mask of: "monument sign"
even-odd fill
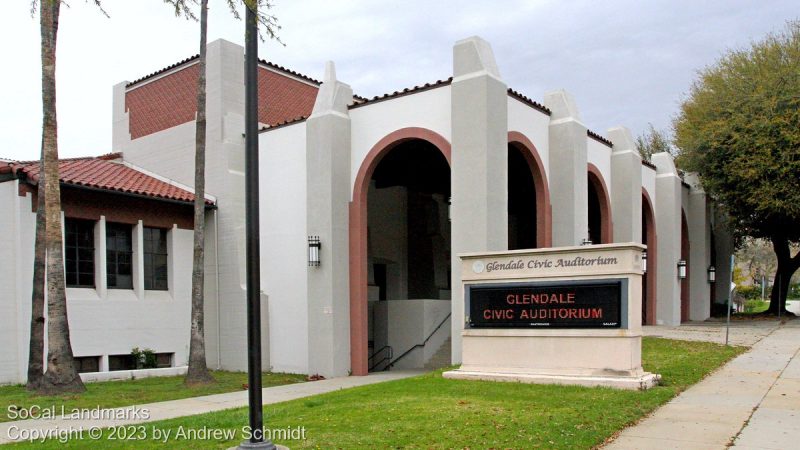
[[[443,375],[447,378],[606,386],[630,389],[645,389],[656,384],[660,376],[644,372],[641,366],[641,339],[642,245],[631,243],[459,255],[462,261],[462,292],[465,305],[464,329],[462,333],[462,367]]]

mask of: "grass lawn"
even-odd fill
[[[59,412],[62,404],[68,410],[75,408],[107,408],[149,403],[237,391],[243,389],[247,382],[247,374],[238,372],[212,371],[217,383],[212,385],[189,388],[183,385],[184,376],[143,378],[135,380],[86,383],[87,392],[80,394],[74,394],[55,396],[38,396],[27,391],[24,386],[0,386],[0,422],[8,421],[8,405],[14,405],[24,409],[36,405],[43,407],[55,406]],[[262,378],[264,387],[305,381],[305,375],[265,373]]]
[[[617,431],[641,418],[745,349],[728,347],[710,343],[644,338],[643,355],[645,370],[662,374],[662,385],[647,391],[621,391],[604,388],[589,388],[455,380],[444,379],[439,372],[412,378],[344,390],[264,407],[267,428],[305,427],[307,440],[273,440],[294,448],[561,448],[565,449],[590,448],[603,442]],[[146,440],[133,442],[101,440],[103,448],[189,448],[228,448],[241,442],[241,427],[247,424],[247,409],[235,409],[226,411],[145,424]],[[203,428],[235,430],[238,434],[233,439],[187,441],[175,437],[177,432]],[[94,443],[74,440],[64,444],[49,442],[41,448],[84,448]],[[172,437],[164,445],[154,441],[153,427],[161,431],[170,430]]]
[[[744,312],[742,314],[748,315],[751,314],[758,314],[763,312],[767,310],[769,306],[769,302],[760,300],[759,298],[755,300],[749,300],[745,302]]]

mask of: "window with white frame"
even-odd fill
[[[114,223],[106,223],[106,253],[107,287],[110,289],[133,289],[132,264],[132,246],[131,225]]]
[[[143,227],[144,288],[147,290],[168,290],[168,267],[167,230],[158,228]]]
[[[66,283],[67,287],[82,287],[95,288],[94,237],[95,221],[65,218],[65,235],[64,250]]]

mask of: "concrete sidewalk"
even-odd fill
[[[603,449],[723,449],[731,445],[743,449],[786,449],[800,447],[800,356],[800,320],[794,320],[778,327],[776,322],[756,324],[744,332],[748,324],[738,324],[738,336],[744,340],[753,339],[757,341],[747,353],[741,355],[704,380],[690,388],[637,424],[625,430]],[[708,335],[718,339],[720,330],[710,331],[713,325],[704,325],[710,328]],[[670,338],[680,338],[670,332]],[[696,333],[689,328],[688,334]],[[721,330],[724,334],[724,323]]]
[[[102,428],[170,419],[248,406],[248,394],[246,390],[228,393],[103,410],[103,417],[113,417],[117,419],[83,419],[75,420],[63,417],[53,420],[29,420],[0,423],[0,444],[15,442],[9,436],[17,436],[28,431],[45,433],[49,430],[56,432],[63,430]],[[423,371],[392,371],[375,373],[360,377],[342,377],[310,382],[269,387],[263,389],[263,404],[271,404],[348,388],[411,377],[424,373]],[[141,417],[146,410],[148,418]],[[51,405],[38,405],[43,408]]]

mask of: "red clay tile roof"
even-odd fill
[[[310,85],[294,78],[259,67],[258,88],[258,112],[259,122],[269,125],[273,125],[302,116],[307,116],[311,114],[319,87]]]
[[[194,202],[194,194],[173,184],[161,180],[122,163],[122,153],[112,153],[96,157],[71,158],[59,160],[59,171],[60,179],[63,184],[105,190],[161,199],[190,203]],[[28,161],[26,162],[13,162],[9,164],[13,171],[27,179],[31,184],[38,183],[40,166],[38,161]],[[212,201],[206,199],[206,204],[213,205]]]
[[[128,83],[125,87],[130,87],[134,85],[159,75],[177,67],[196,60],[199,59],[199,53],[190,57],[166,67],[158,70],[152,73]]]
[[[392,93],[387,93],[381,96],[376,96],[370,99],[358,96],[355,96],[355,102],[349,105],[349,109],[357,108],[365,105],[379,102],[399,97],[429,90],[444,86],[450,85],[453,79],[454,78],[450,77],[443,80],[438,80],[433,83],[426,83],[423,85],[416,85],[410,88],[405,88],[401,91],[395,91]]]
[[[262,132],[267,131],[302,122],[307,120],[309,116],[299,116],[294,118],[286,120],[282,122],[270,125],[263,126],[259,129],[259,133]]]
[[[259,59],[259,63],[270,67],[277,70],[296,77],[318,85],[322,84],[322,82],[318,80],[312,78],[306,75],[289,69],[283,66],[261,59]]]
[[[507,92],[509,96],[511,96],[530,106],[539,111],[549,116],[553,113],[548,108],[515,90],[511,88],[508,88]]]
[[[129,114],[129,130],[132,140],[194,120],[197,108],[196,97],[196,87],[199,74],[199,67],[196,63],[198,56],[196,55],[127,84],[126,103],[126,110]],[[269,125],[275,125],[297,117],[311,115],[320,81],[261,59],[259,70],[259,121]]]
[[[609,147],[613,147],[613,142],[608,139],[590,130],[587,130],[587,136]]]
[[[129,130],[132,140],[194,120],[197,108],[196,92],[199,73],[199,64],[193,64],[131,90],[127,92],[125,97],[126,109],[129,113]]]

